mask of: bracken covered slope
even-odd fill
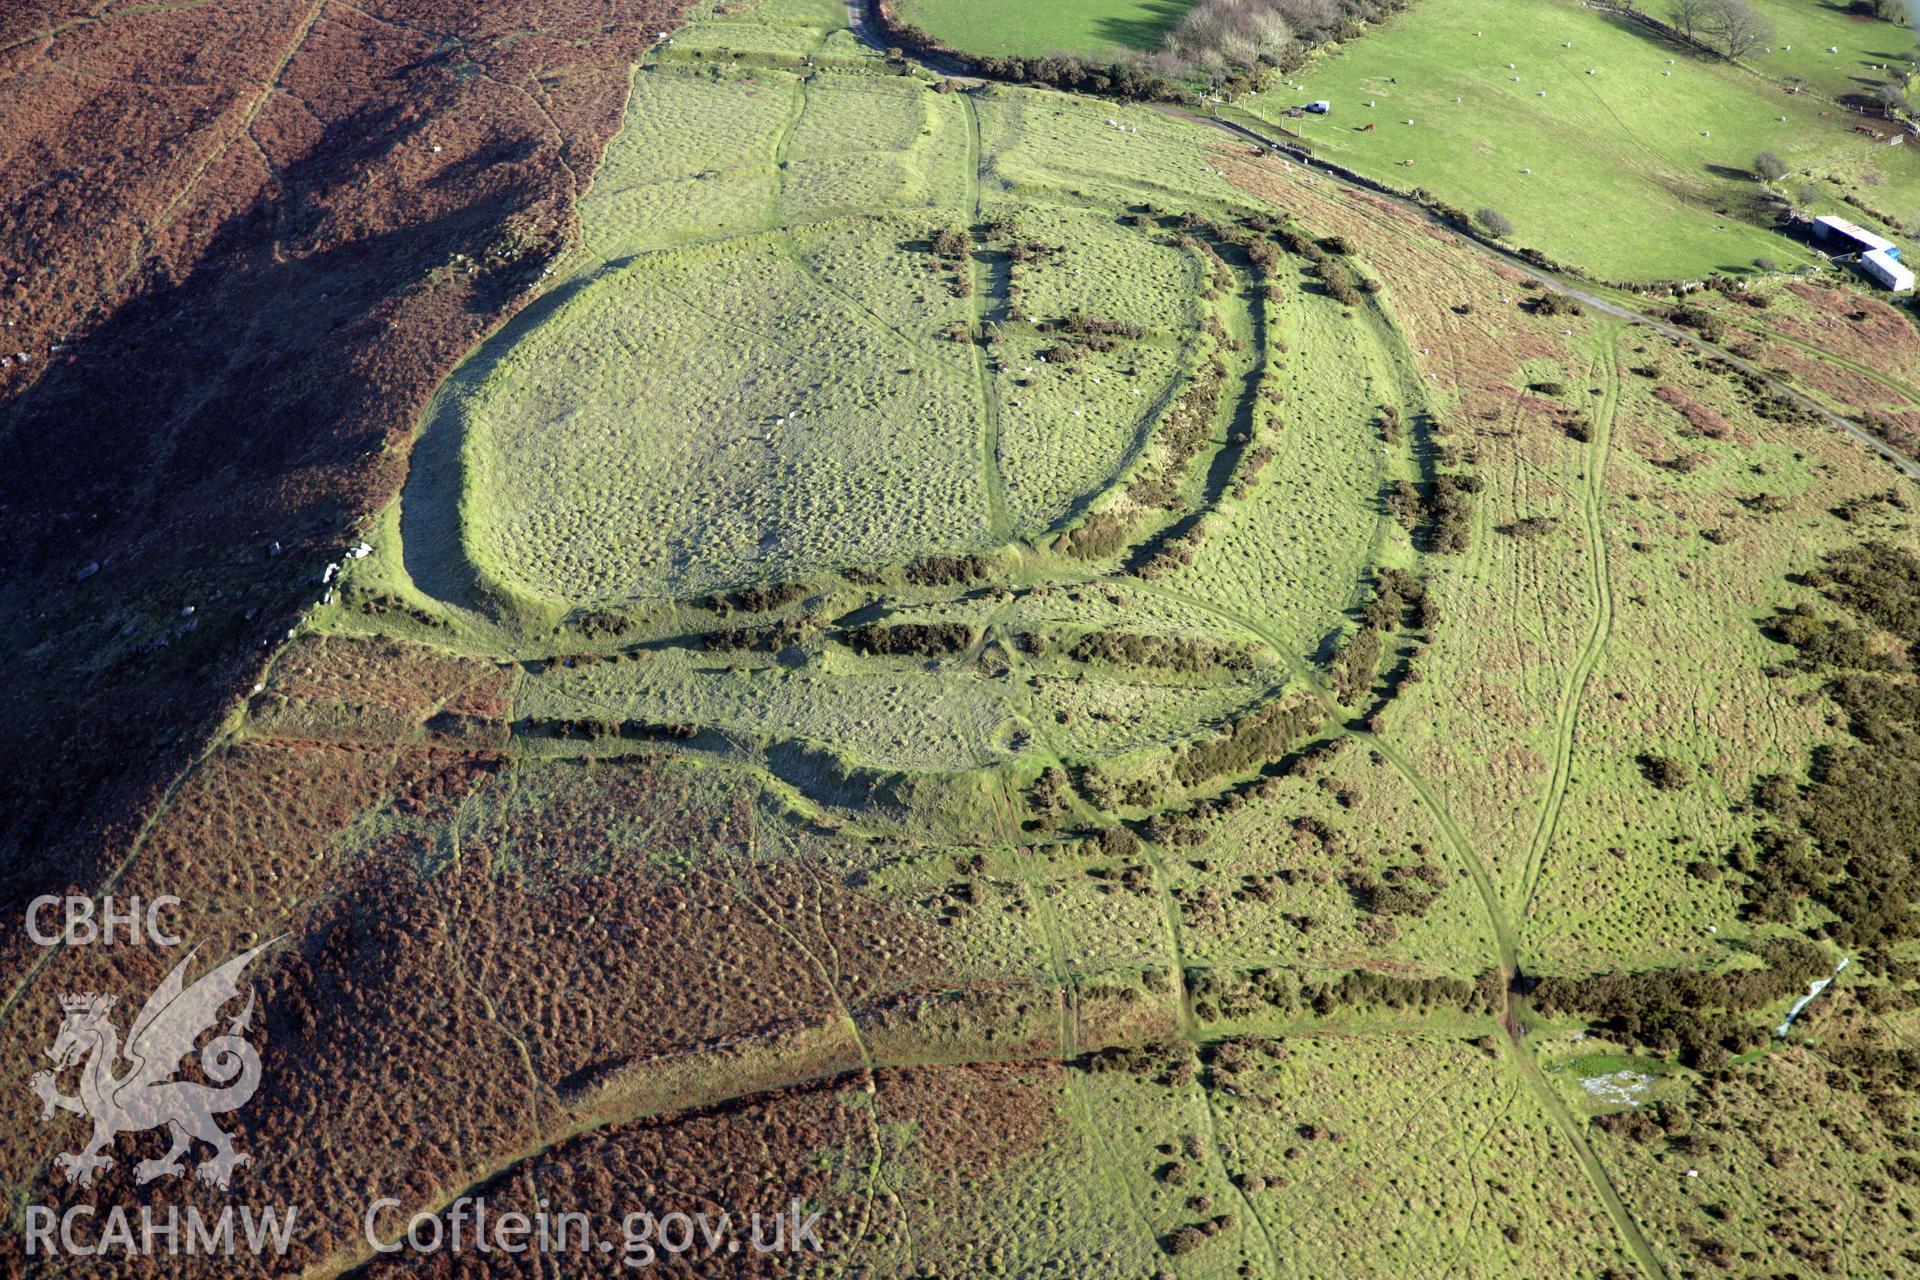
[[[670,0],[591,0],[533,8],[500,0],[210,1],[163,6],[74,2],[6,5],[0,24],[0,412],[0,530],[9,563],[0,585],[7,648],[19,658],[0,698],[0,849],[6,852],[8,912],[25,884],[98,881],[108,828],[137,826],[157,787],[177,769],[310,593],[327,552],[395,491],[415,418],[428,394],[478,335],[516,308],[575,225],[573,204],[624,107],[628,67],[679,7]]]

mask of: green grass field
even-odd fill
[[[972,53],[995,55],[1035,55],[1058,52],[1096,56],[1116,50],[1148,51],[1156,47],[1190,7],[1190,0],[1058,0],[1037,4],[1022,0],[897,0],[898,18],[930,33],[951,46]]]
[[[1650,30],[1567,0],[1526,0],[1520,7],[1477,0],[1428,0],[1357,41],[1310,63],[1286,85],[1234,105],[1250,116],[1296,128],[1318,153],[1403,189],[1423,188],[1460,209],[1493,206],[1513,222],[1513,240],[1607,279],[1695,278],[1717,271],[1751,271],[1756,257],[1791,266],[1810,261],[1806,247],[1768,229],[1750,170],[1756,153],[1772,150],[1794,170],[1786,185],[1816,187],[1815,210],[1873,220],[1841,200],[1847,195],[1902,221],[1920,225],[1920,148],[1885,146],[1852,131],[1846,111],[1810,90],[1794,96],[1764,76],[1667,45]],[[1805,54],[1806,44],[1751,60],[1769,75],[1805,74],[1818,88],[1838,92],[1912,34],[1886,23],[1863,23],[1800,5],[1789,24],[1821,47],[1817,60]],[[1281,112],[1306,100],[1331,100],[1330,116],[1286,120]]]

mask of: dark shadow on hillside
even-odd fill
[[[1102,39],[1131,49],[1148,52],[1158,48],[1166,34],[1173,29],[1192,7],[1191,0],[1154,0],[1145,7],[1152,17],[1136,18],[1103,18],[1094,25]]]
[[[1822,9],[1862,23],[1885,23],[1890,26],[1897,26],[1906,16],[1906,11],[1897,0],[1891,0],[1886,17],[1865,13],[1856,12],[1848,4],[1839,3],[1834,0],[1819,0],[1818,7]]]
[[[287,195],[268,188],[218,226],[193,266],[127,301],[61,352],[36,385],[0,410],[0,529],[10,561],[0,580],[0,637],[22,656],[0,695],[0,912],[60,884],[91,887],[125,842],[89,837],[184,766],[191,751],[299,613],[320,596],[319,566],[339,554],[352,518],[379,501],[397,475],[384,446],[438,371],[435,349],[445,337],[464,343],[480,322],[461,313],[497,312],[521,281],[482,273],[470,294],[445,293],[435,333],[395,329],[390,310],[458,252],[480,261],[529,188],[495,175],[443,205],[442,214],[339,242],[335,220],[416,117],[395,107],[371,107],[339,119],[281,174]]]
[[[467,611],[489,615],[493,612],[487,592],[467,552],[460,509],[466,486],[463,404],[474,391],[485,384],[509,353],[585,290],[626,268],[636,259],[629,257],[606,262],[589,274],[573,278],[530,303],[475,351],[450,377],[423,418],[400,497],[400,520],[403,564],[414,585],[429,596]]]
[[[1249,350],[1261,354],[1240,377],[1238,386],[1228,391],[1233,397],[1233,411],[1224,441],[1214,444],[1207,459],[1200,499],[1194,510],[1142,541],[1128,555],[1124,563],[1127,572],[1139,572],[1180,541],[1218,509],[1234,482],[1254,437],[1255,418],[1265,371],[1269,339],[1264,303],[1260,299],[1257,271],[1245,250],[1236,244],[1208,239],[1217,254],[1234,272],[1251,301],[1249,316],[1252,328]]]
[[[1704,47],[1687,39],[1675,29],[1660,21],[1643,16],[1635,16],[1615,11],[1598,10],[1599,16],[1608,23],[1670,52],[1703,61],[1719,61],[1719,55]]]

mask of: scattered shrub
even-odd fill
[[[1638,763],[1644,777],[1657,788],[1664,791],[1673,791],[1685,788],[1692,780],[1692,771],[1684,764],[1671,758],[1652,753],[1643,753],[1638,758]]]

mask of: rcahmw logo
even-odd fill
[[[55,1039],[44,1051],[54,1065],[30,1076],[43,1124],[66,1112],[86,1118],[93,1128],[82,1149],[56,1155],[53,1165],[73,1187],[91,1187],[98,1172],[112,1165],[119,1136],[164,1128],[170,1144],[162,1156],[139,1160],[132,1169],[137,1184],[183,1175],[196,1141],[212,1149],[193,1169],[199,1183],[226,1191],[238,1169],[252,1162],[215,1118],[245,1106],[258,1090],[263,1068],[258,1050],[248,1038],[255,1012],[254,994],[220,1026],[224,1010],[241,998],[244,971],[275,939],[231,958],[188,985],[185,974],[198,949],[190,950],[152,992],[123,1032],[112,1015],[116,997],[92,992],[64,994],[59,1000],[62,1017]],[[61,1252],[89,1256],[286,1251],[298,1211],[225,1207],[213,1215],[194,1207],[97,1208],[83,1203],[59,1212],[47,1205],[26,1205],[26,1243],[29,1256]],[[138,921],[126,940],[179,941],[155,927],[153,911],[108,912],[105,930],[94,925],[91,913],[75,909],[78,898],[66,900],[66,930],[52,935],[37,927],[47,899],[35,900],[27,921],[31,937],[44,945],[87,945],[97,939],[111,944],[114,925]],[[196,1048],[202,1081],[176,1078]],[[73,1093],[64,1091],[61,1078],[76,1071]]]

